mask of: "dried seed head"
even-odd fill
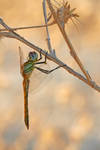
[[[76,8],[71,9],[71,7],[69,3],[68,2],[68,1],[63,0],[63,3],[59,3],[58,1],[54,0],[52,0],[56,3],[52,6],[56,7],[54,8],[57,18],[59,21],[63,26],[64,28],[65,23],[67,23],[70,19],[75,18],[77,21],[77,18],[80,16],[78,14],[74,13],[76,9]]]

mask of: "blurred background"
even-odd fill
[[[24,110],[23,105],[24,100],[23,99],[22,77],[21,77],[19,69],[19,57],[18,46],[21,46],[26,58],[28,53],[31,49],[18,41],[14,39],[2,38],[0,41],[0,149],[3,150],[59,150],[95,150],[100,150],[100,118],[99,120],[100,112],[100,94],[93,89],[89,87],[85,84],[74,77],[63,69],[58,70],[48,77],[45,76],[46,79],[41,78],[41,72],[38,79],[39,83],[37,89],[34,87],[35,79],[36,78],[32,79],[33,85],[33,92],[30,92],[29,97],[30,128],[28,132],[24,124],[23,114]],[[93,79],[100,85],[100,72],[99,68],[100,64],[100,18],[100,0],[86,0],[82,1],[78,0],[70,0],[71,7],[76,9],[76,13],[80,15],[79,22],[75,21],[77,28],[75,26],[70,20],[66,26],[66,30],[75,48],[77,53],[81,60]],[[34,1],[36,0],[9,0],[0,0],[0,17],[11,27],[15,27],[35,25],[39,25],[44,24],[43,12],[42,7],[42,1],[40,0]],[[56,25],[49,27],[52,45],[56,51],[58,58],[59,58],[80,73],[80,70],[75,62],[72,58],[69,53],[68,47],[64,41],[62,36]],[[42,48],[47,50],[46,39],[46,34],[45,29],[35,29],[19,31],[17,32],[28,40],[38,46]],[[52,62],[48,62],[50,67],[51,68],[56,66]]]

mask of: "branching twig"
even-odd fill
[[[52,23],[41,25],[35,26],[31,26],[21,27],[11,28],[12,31],[22,30],[26,29],[30,29],[43,28],[47,26],[51,26],[55,24],[54,22],[50,22]],[[0,31],[7,31],[7,29],[0,29]]]
[[[91,83],[91,77],[90,76],[85,69],[82,63],[76,53],[74,47],[73,47],[71,42],[68,37],[66,31],[65,33],[64,24],[62,27],[62,23],[60,19],[59,21],[59,16],[58,18],[57,14],[54,9],[52,5],[50,0],[47,0],[48,5],[51,12],[53,16],[55,21],[57,24],[64,38],[64,39],[66,42],[70,50],[70,53],[71,55],[75,60],[84,74],[86,77],[89,83],[90,81]],[[63,8],[64,7],[61,7],[61,12]],[[74,10],[73,8],[72,12]],[[68,21],[68,18],[67,19]]]
[[[31,48],[34,49],[40,53],[40,52],[44,55],[46,55],[46,51],[41,49],[41,48],[38,47],[31,43],[27,40],[15,32],[11,30],[11,28],[7,26],[7,25],[1,18],[0,20],[0,24],[5,28],[7,28],[5,29],[9,31],[7,32],[0,32],[0,36],[2,36],[16,39],[20,41]],[[77,78],[81,80],[91,87],[95,89],[96,91],[100,92],[100,87],[93,81],[88,82],[88,80],[80,74],[79,73],[75,71],[67,65],[66,65],[60,60],[56,57],[56,58],[49,54],[47,54],[47,58],[52,61],[59,65],[60,67],[61,65],[64,69]]]
[[[49,53],[52,54],[53,52],[51,45],[49,33],[48,29],[48,25],[47,27],[46,25],[46,29],[47,35],[47,40],[46,38],[48,47],[49,50]],[[45,23],[47,25],[47,18],[46,5],[46,0],[43,0],[43,11],[44,15]]]

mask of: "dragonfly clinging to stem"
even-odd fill
[[[20,47],[19,47],[20,63],[20,72],[23,78],[23,83],[24,99],[24,121],[27,128],[28,130],[29,128],[29,116],[28,105],[28,101],[29,85],[31,76],[34,70],[35,69],[36,69],[43,73],[48,74],[49,74],[55,70],[63,66],[59,66],[51,70],[46,70],[36,66],[39,64],[46,64],[46,54],[45,56],[45,60],[41,62],[39,61],[42,59],[42,55],[40,51],[40,57],[38,57],[38,53],[34,51],[30,52],[29,51],[28,57],[26,62],[24,62],[23,55],[23,53]]]

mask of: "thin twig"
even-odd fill
[[[54,18],[54,19],[58,26],[67,44],[70,50],[70,53],[71,55],[75,60],[84,74],[89,82],[91,81],[91,77],[90,76],[85,69],[82,63],[77,55],[73,46],[67,35],[67,34],[61,24],[61,23],[57,17],[55,10],[54,10],[50,1],[51,0],[47,0],[48,5],[51,12]]]
[[[0,36],[2,36],[16,39],[20,41],[29,47],[33,49],[34,49],[40,53],[41,52],[44,56],[47,55],[47,58],[52,61],[54,62],[63,68],[71,74],[85,83],[89,86],[93,88],[97,91],[100,92],[100,86],[99,86],[93,81],[88,82],[88,80],[80,74],[79,73],[75,71],[66,64],[66,65],[59,59],[56,57],[56,58],[49,54],[47,54],[45,50],[43,50],[40,48],[31,43],[27,40],[15,32],[11,30],[11,28],[7,26],[1,18],[0,20],[0,24],[9,31],[7,32],[0,32]]]
[[[45,22],[46,26],[47,38],[47,43],[50,55],[51,54],[53,53],[51,45],[49,33],[47,24],[48,22],[47,21],[47,17],[46,6],[46,2],[47,1],[43,0],[43,10]]]
[[[11,28],[11,30],[15,31],[19,30],[30,29],[43,28],[47,26],[51,26],[55,24],[54,22],[50,22],[52,23],[42,25],[34,26],[21,27]],[[7,29],[0,29],[0,31],[7,31]]]

